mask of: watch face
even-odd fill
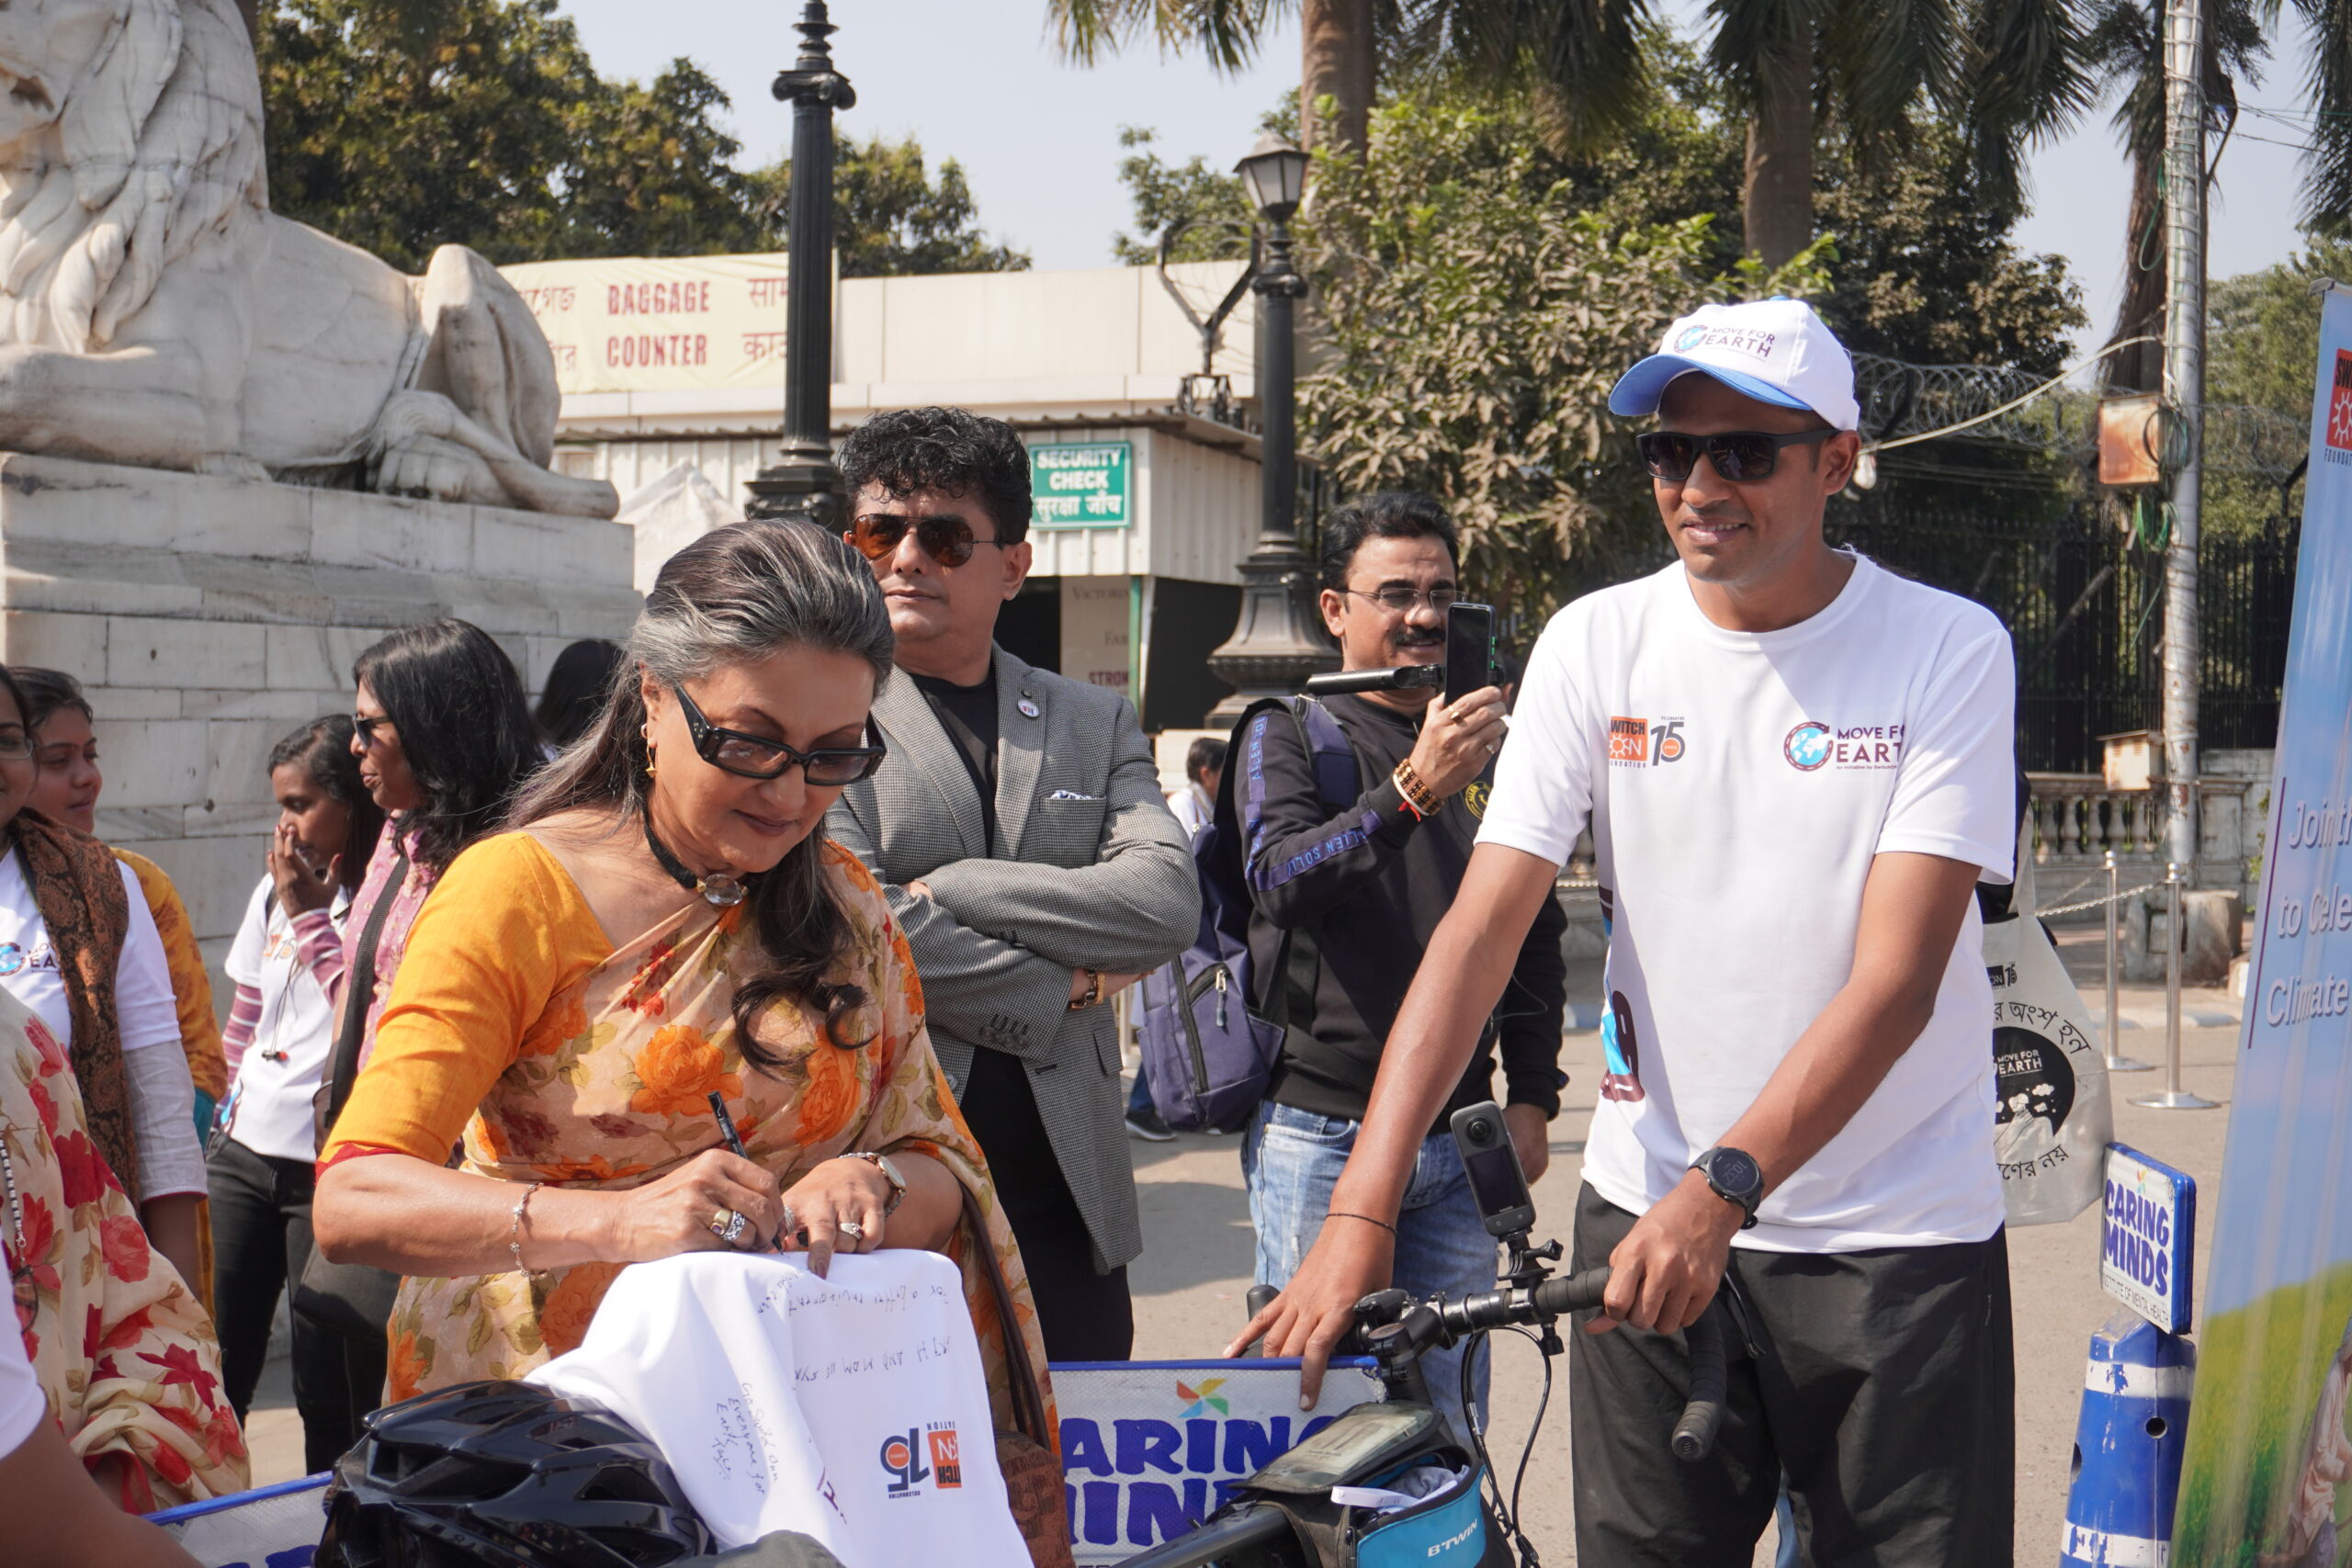
[[[1744,1196],[1753,1193],[1760,1184],[1760,1169],[1751,1157],[1737,1150],[1724,1149],[1716,1152],[1711,1160],[1709,1172],[1717,1185],[1726,1192]]]

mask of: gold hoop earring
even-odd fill
[[[649,738],[646,741],[648,758],[647,772],[647,779],[650,784],[658,778],[658,761],[657,747]]]

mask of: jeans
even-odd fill
[[[1131,1118],[1155,1111],[1155,1105],[1143,1065],[1139,1060],[1126,1101],[1125,1115]]]
[[[1337,1179],[1354,1145],[1361,1124],[1267,1101],[1261,1105],[1245,1136],[1241,1157],[1256,1234],[1256,1283],[1285,1286],[1321,1230]],[[1496,1240],[1487,1234],[1452,1136],[1440,1133],[1424,1140],[1397,1218],[1393,1285],[1420,1298],[1438,1292],[1455,1296],[1494,1289],[1498,1256]],[[1420,1364],[1435,1404],[1465,1443],[1469,1435],[1461,1396],[1462,1347],[1424,1355]],[[1473,1395],[1483,1418],[1491,1357],[1481,1353],[1474,1374]]]
[[[299,1280],[311,1254],[313,1168],[310,1162],[267,1157],[225,1136],[216,1139],[207,1156],[214,1256],[214,1294],[225,1393],[241,1423],[244,1419],[265,1363],[276,1304],[289,1281]],[[305,1469],[313,1473],[329,1468],[359,1438],[360,1416],[380,1403],[385,1353],[361,1350],[294,1314],[290,1361],[295,1403],[304,1427]]]

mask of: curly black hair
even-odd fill
[[[1459,568],[1460,553],[1456,526],[1437,500],[1420,492],[1393,491],[1377,492],[1335,507],[1322,521],[1318,586],[1336,591],[1344,589],[1354,556],[1367,537],[1436,537]]]
[[[899,500],[926,490],[957,497],[975,492],[996,526],[998,541],[1009,546],[1024,539],[1034,508],[1028,452],[1011,424],[957,408],[923,407],[881,412],[850,433],[835,459],[853,499],[871,484]]]

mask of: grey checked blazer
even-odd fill
[[[872,711],[890,753],[873,778],[848,786],[827,818],[830,835],[862,858],[882,881],[892,914],[904,927],[921,976],[933,1044],[957,1093],[963,1092],[977,1047],[993,1048],[1021,1058],[1059,1167],[1090,1231],[1098,1271],[1128,1262],[1142,1247],[1119,1080],[1120,1049],[1108,1004],[1072,1013],[1067,1007],[1072,970],[1089,965],[1114,973],[1145,973],[1178,954],[1196,935],[1200,902],[1186,836],[1162,801],[1150,752],[1133,707],[1118,694],[1029,667],[1000,648],[994,651],[1000,718],[994,859],[984,856],[984,825],[968,772],[920,689],[894,671],[878,690]],[[931,887],[929,901],[904,891],[916,879]]]

